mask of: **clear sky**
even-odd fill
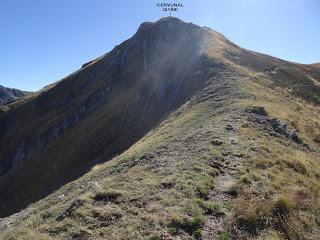
[[[287,60],[303,63],[320,62],[320,0],[179,0],[175,1],[159,0],[27,0],[0,0],[0,85],[35,91],[50,83],[53,83],[81,67],[82,64],[104,54],[120,43],[134,34],[141,23],[145,21],[155,21],[166,14],[156,7],[157,2],[182,2],[185,6],[183,10],[173,15],[187,22],[193,22],[201,26],[207,26],[223,34],[237,44],[248,49],[269,54]]]

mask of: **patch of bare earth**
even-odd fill
[[[228,236],[229,229],[228,229],[230,225],[228,224],[232,214],[233,201],[237,194],[237,192],[233,189],[236,183],[236,171],[241,165],[243,157],[239,152],[239,147],[238,143],[239,139],[238,124],[239,118],[235,118],[231,119],[227,125],[226,130],[229,134],[228,141],[230,152],[223,153],[223,158],[215,162],[216,165],[219,170],[218,174],[215,178],[215,185],[214,189],[210,192],[209,196],[209,200],[216,203],[220,206],[220,211],[216,214],[212,215],[208,215],[205,221],[203,231],[203,239],[219,239],[219,236]]]

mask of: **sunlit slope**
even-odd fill
[[[212,30],[185,23],[175,18],[164,18],[157,22],[142,24],[135,36],[117,47],[113,51],[91,63],[30,102],[14,107],[1,115],[1,119],[6,127],[1,130],[2,141],[18,142],[24,134],[41,134],[85,105],[89,110],[76,121],[60,133],[42,149],[36,151],[20,165],[8,170],[1,178],[1,209],[3,216],[14,212],[30,203],[31,205],[19,213],[0,220],[0,238],[13,239],[87,239],[316,239],[319,234],[320,207],[319,203],[320,147],[319,70],[313,66],[292,63],[243,49]],[[103,88],[106,92],[91,105],[84,104]],[[32,202],[53,191],[55,192],[37,202]],[[13,116],[24,116],[24,120]]]

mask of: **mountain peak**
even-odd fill
[[[142,23],[138,29],[137,33],[144,32],[151,29],[155,30],[164,31],[168,31],[172,33],[173,30],[179,30],[179,28],[185,28],[190,27],[194,28],[195,27],[200,29],[201,27],[198,26],[192,23],[188,23],[181,20],[181,19],[169,16],[170,17],[164,17],[154,22],[146,22]]]
[[[202,27],[191,22],[186,22],[180,19],[175,17],[170,16],[168,17],[164,17],[154,22],[145,22],[141,24],[137,32],[133,37],[141,41],[147,41],[148,38],[150,41],[159,40],[164,40],[172,44],[176,43],[180,40],[186,38],[190,40],[194,46],[196,43],[201,50],[201,51],[205,51],[212,57],[219,58],[221,59],[226,50],[232,51],[236,51],[240,48],[230,41],[224,36],[220,33],[206,26]]]
[[[154,22],[144,22],[140,25],[156,24],[163,23],[168,23],[172,24],[176,23],[185,24],[187,23],[182,20],[178,18],[170,16],[166,17],[163,17]]]

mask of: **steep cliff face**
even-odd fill
[[[27,92],[16,89],[11,88],[7,88],[0,85],[0,105],[10,102],[25,95]]]
[[[19,214],[0,220],[0,237],[7,238],[16,236],[64,239],[185,239],[199,238],[208,239],[248,238],[258,236],[264,239],[299,239],[305,236],[313,237],[319,235],[317,225],[319,202],[318,188],[320,152],[320,109],[320,72],[316,66],[292,63],[240,48],[215,31],[170,17],[151,23],[143,23],[135,35],[103,56],[87,63],[78,71],[27,99],[1,108],[0,119],[0,216],[6,216],[30,205]],[[308,228],[300,229],[301,223],[305,224],[308,218]]]

